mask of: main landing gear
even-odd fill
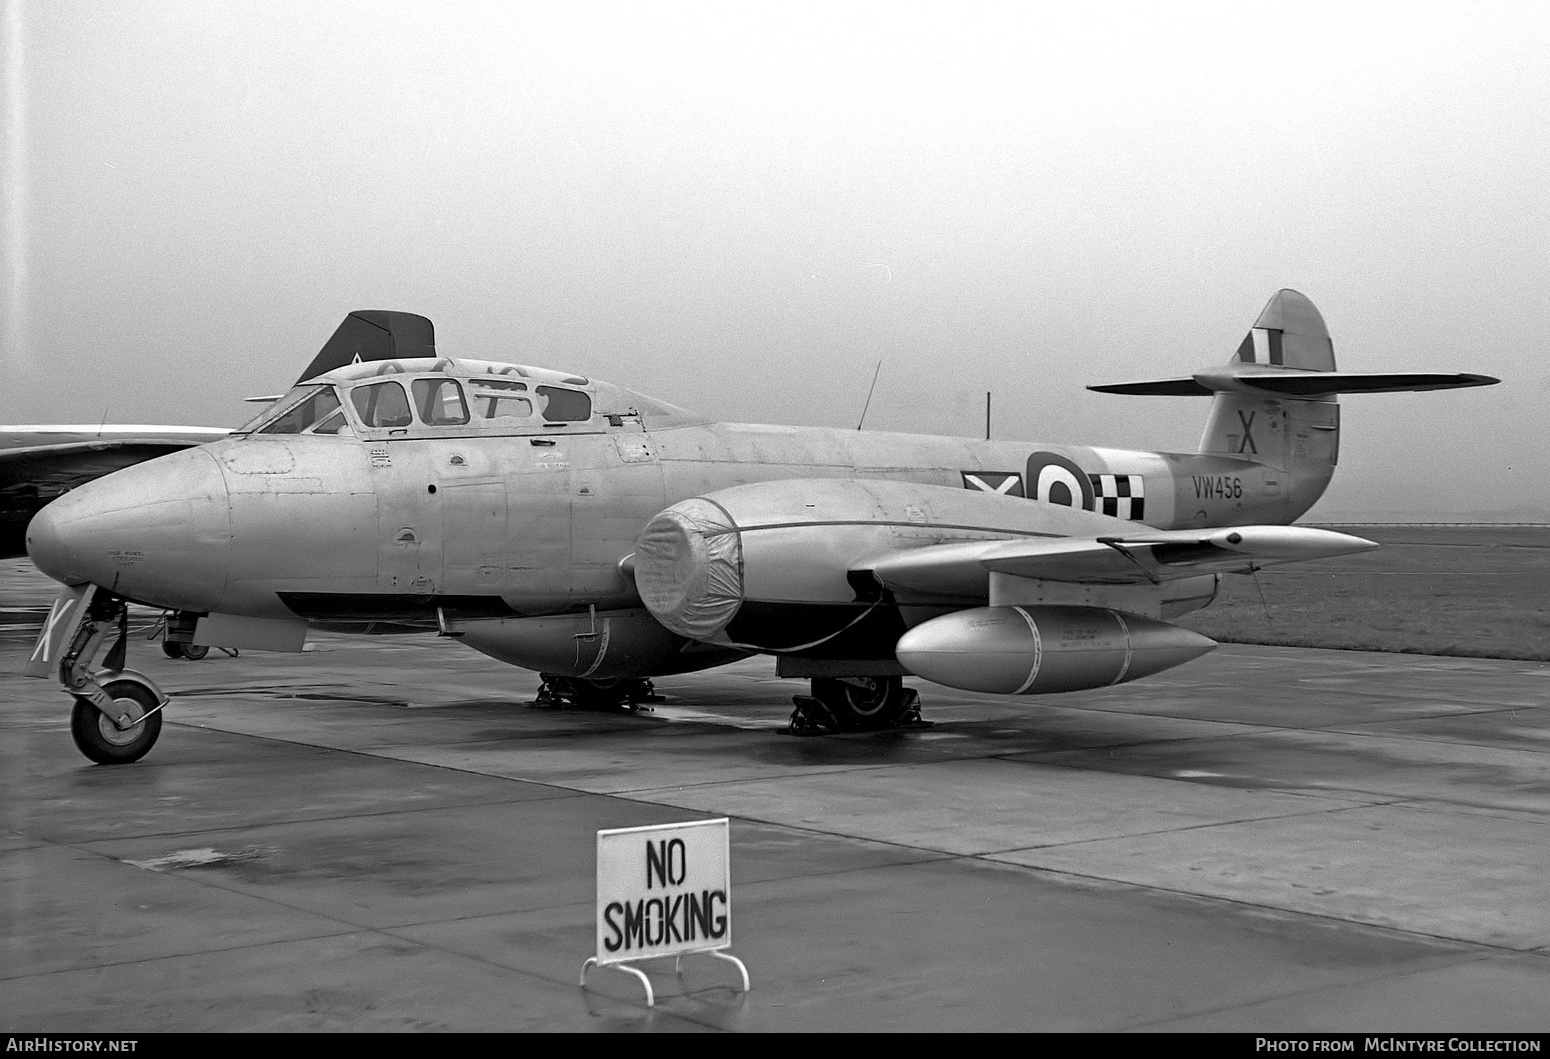
[[[650,680],[638,678],[615,678],[591,679],[540,673],[542,683],[532,706],[556,708],[567,705],[585,709],[621,708],[634,711],[649,711],[650,707],[645,704],[663,701],[661,696],[657,695]]]
[[[904,687],[899,676],[859,677],[815,677],[811,679],[811,696],[793,696],[795,707],[790,720],[790,732],[800,735],[820,734],[825,731],[840,732],[868,731],[930,725],[921,718],[918,691]]]
[[[55,676],[74,700],[70,730],[80,752],[98,764],[123,764],[139,760],[155,745],[162,727],[161,712],[169,699],[147,676],[125,668],[129,631],[126,601],[92,584],[65,588],[54,605],[25,670],[28,676]],[[104,669],[93,670],[94,659],[111,638],[114,643],[103,660]]]

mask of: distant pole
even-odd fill
[[[991,392],[987,390],[986,397],[986,414],[985,437],[988,442],[991,438]]]

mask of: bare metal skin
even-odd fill
[[[1288,525],[1318,501],[1338,461],[1338,393],[1489,384],[1485,377],[1337,373],[1324,321],[1306,298],[1287,290],[1273,298],[1229,366],[1184,379],[1110,387],[1118,392],[1211,395],[1200,451],[1191,454],[715,422],[605,382],[474,359],[398,359],[347,365],[306,381],[231,438],[134,466],[75,490],[46,507],[28,527],[28,553],[54,579],[186,614],[195,644],[298,649],[308,625],[364,632],[434,630],[505,661],[582,682],[641,678],[715,665],[755,652],[777,655],[783,675],[809,676],[840,727],[867,727],[866,717],[898,721],[906,673],[960,688],[1019,694],[1066,691],[1126,681],[1180,664],[1215,645],[1164,620],[1210,603],[1219,574],[1367,549],[1363,539]]]

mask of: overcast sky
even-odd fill
[[[1550,512],[1550,454],[1538,409],[1550,386],[1550,3],[924,4],[416,3],[3,0],[5,316],[0,421],[236,423],[250,412],[241,397],[283,391],[350,309],[392,307],[431,316],[442,352],[538,364],[598,376],[725,419],[855,427],[877,361],[884,362],[867,428],[979,435],[988,388],[998,437],[1194,451],[1207,401],[1092,395],[1083,385],[1177,375],[1225,361],[1272,292],[1295,286],[1323,310],[1343,369],[1484,371],[1504,385],[1455,393],[1345,398],[1342,468],[1317,516]]]

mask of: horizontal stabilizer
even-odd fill
[[[1387,373],[1315,372],[1282,369],[1275,371],[1210,373],[1189,378],[1086,387],[1095,392],[1134,395],[1173,396],[1207,396],[1217,393],[1243,392],[1249,388],[1293,397],[1308,397],[1344,393],[1412,392],[1494,385],[1500,379],[1475,373]]]
[[[889,588],[940,596],[972,596],[984,593],[988,571],[1051,581],[1112,585],[1156,583],[1214,573],[1246,573],[1265,566],[1332,557],[1377,548],[1376,542],[1327,530],[1293,526],[1243,526],[1217,529],[1161,531],[1118,537],[1029,539],[944,544],[897,552],[864,565]]]
[[[1104,385],[1091,385],[1086,388],[1095,392],[1128,395],[1164,396],[1211,396],[1215,391],[1197,382],[1192,378],[1177,379]]]
[[[1255,388],[1292,396],[1308,396],[1338,393],[1372,393],[1425,391],[1494,385],[1501,380],[1486,375],[1467,373],[1365,373],[1343,372],[1292,372],[1235,375],[1237,380]]]

